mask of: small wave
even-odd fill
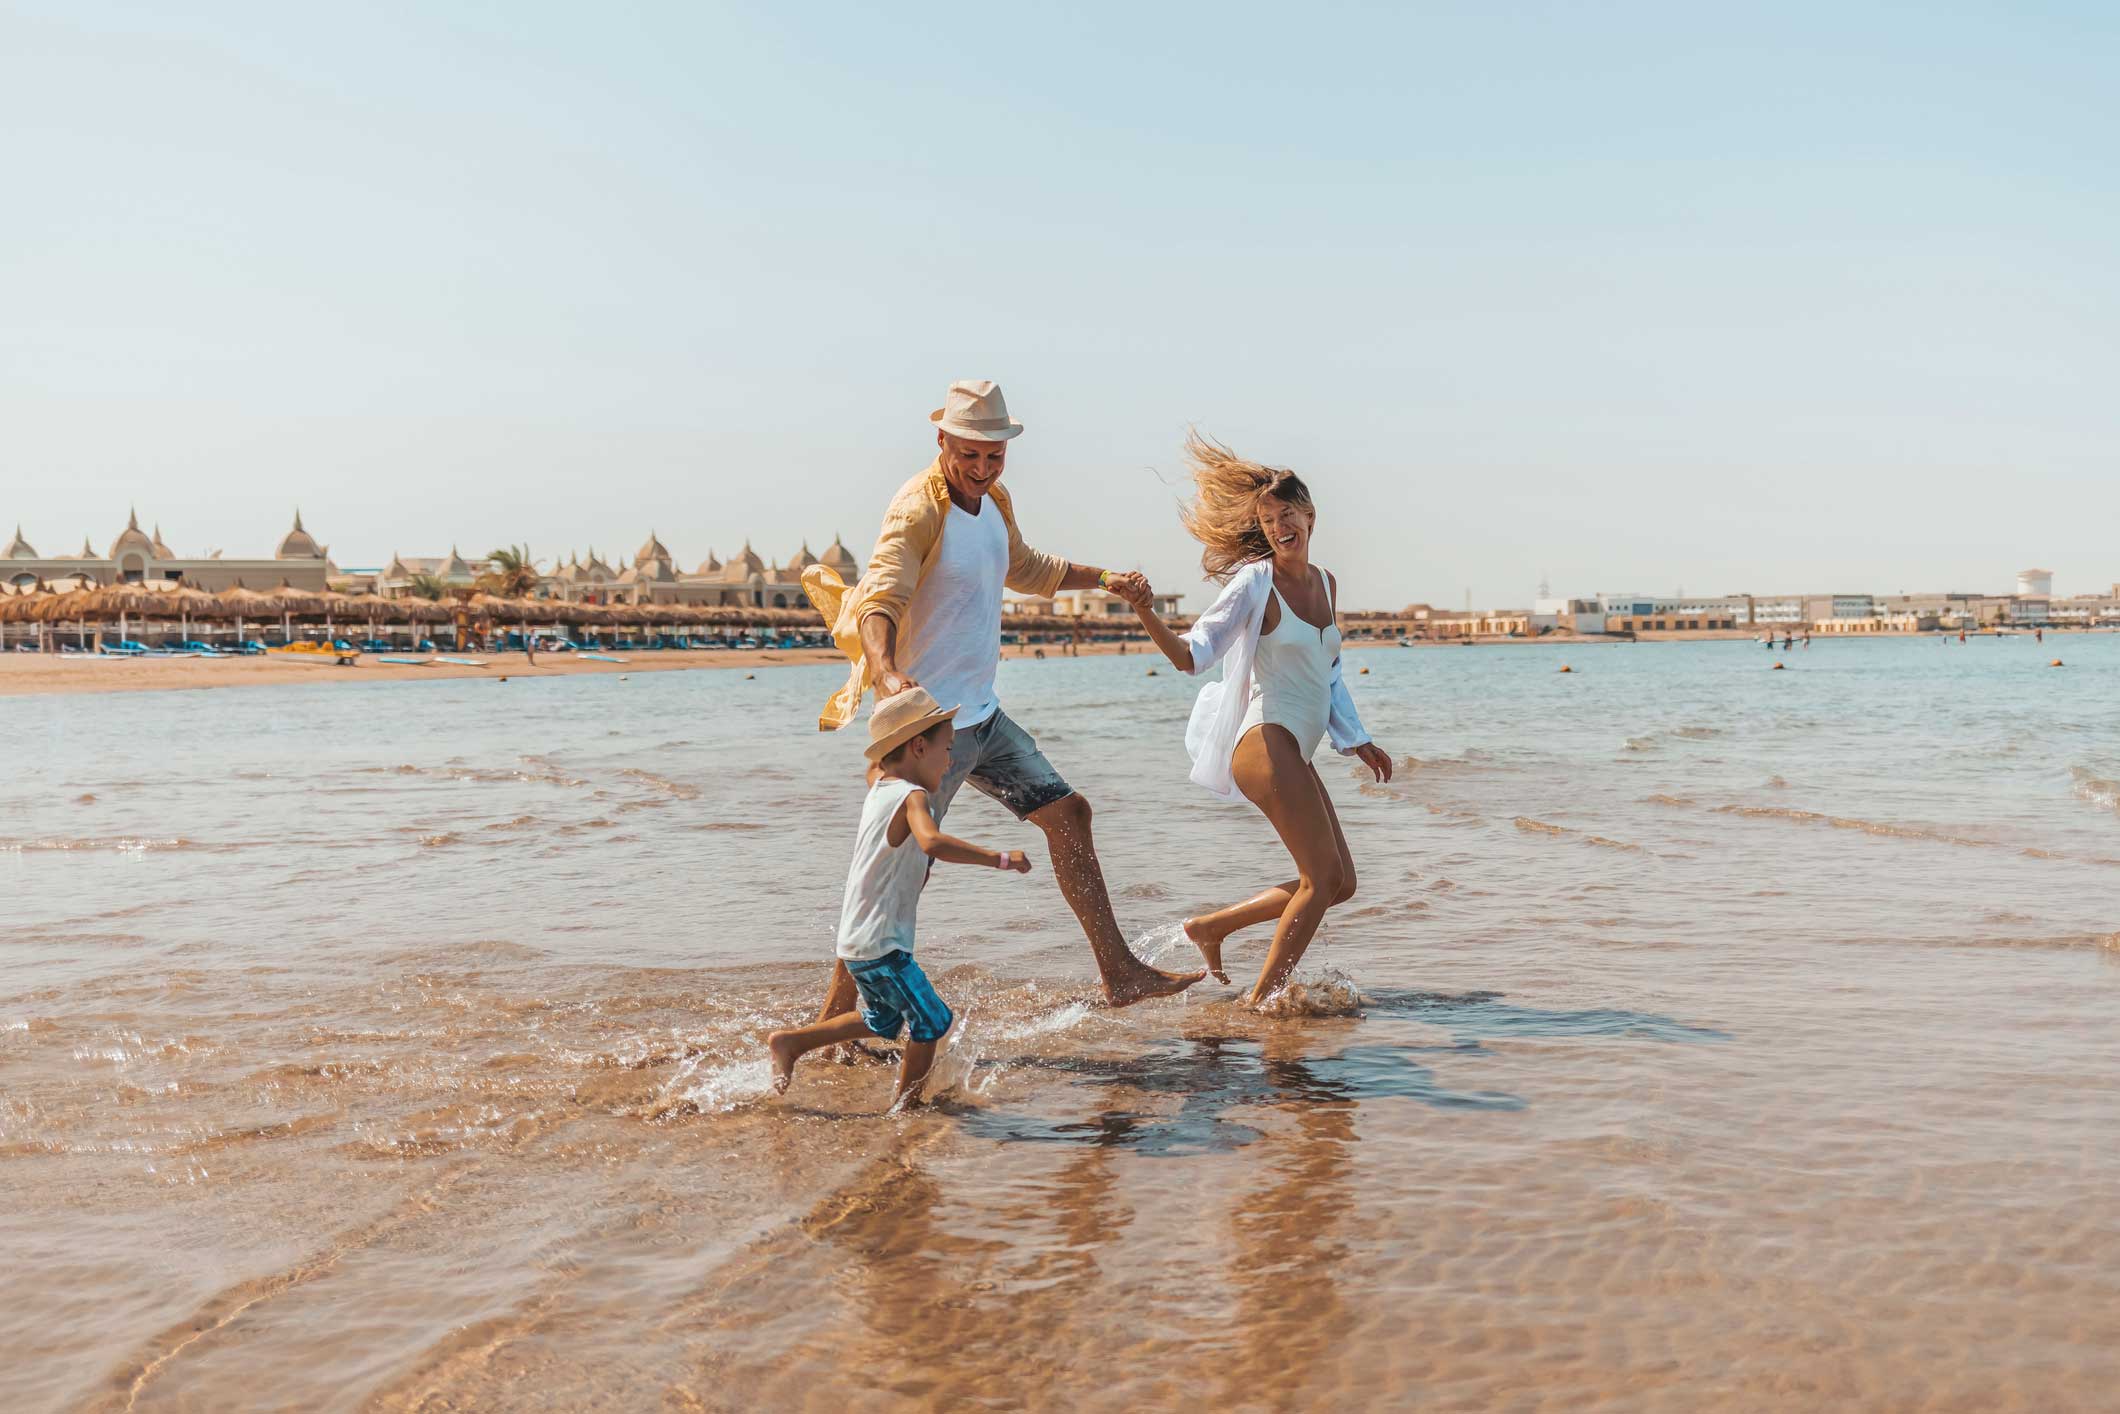
[[[1723,734],[1721,729],[1705,726],[1685,725],[1677,728],[1672,732],[1673,736],[1688,740],[1705,740],[1718,737]]]
[[[1657,743],[1653,736],[1640,736],[1626,738],[1623,744],[1623,750],[1634,752],[1640,752],[1653,750]]]
[[[677,799],[689,800],[697,798],[700,793],[698,787],[668,779],[638,768],[625,768],[619,773],[625,777],[638,782]]]
[[[1644,798],[1643,802],[1673,808],[1692,808],[1697,803],[1690,798],[1664,793],[1654,793]]]
[[[1643,852],[1642,846],[1583,832],[1520,815],[1512,821],[1519,830],[1556,837],[1573,838],[1594,846],[1630,852]]]
[[[455,832],[445,832],[420,836],[419,843],[424,847],[445,847],[462,843],[462,837]]]
[[[680,828],[692,831],[709,832],[750,832],[763,830],[769,827],[762,823],[739,821],[712,821],[682,826]],[[608,820],[586,821],[588,825],[608,827],[614,823]]]
[[[1971,847],[1990,847],[1993,842],[1974,839],[1916,826],[1904,826],[1787,807],[1765,807],[1734,805],[1715,807],[1715,813],[1751,818],[1785,819],[1796,823],[1823,824],[1838,829],[1851,830],[1886,837],[1918,839]]]
[[[2097,776],[2082,767],[2071,767],[2070,772],[2073,784],[2072,792],[2076,798],[2120,814],[2120,781]]]
[[[184,837],[154,838],[122,836],[108,837],[55,838],[0,840],[0,851],[13,853],[114,851],[135,853],[186,850],[222,851],[235,849],[239,846],[207,844]]]

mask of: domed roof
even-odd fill
[[[24,538],[19,521],[13,539],[4,551],[0,551],[0,558],[19,559],[33,559],[38,558],[36,551]]]
[[[805,539],[798,554],[790,559],[785,568],[786,572],[793,577],[799,578],[803,570],[818,562],[817,558],[810,550]]]
[[[709,557],[701,564],[696,572],[700,576],[709,576],[722,574],[724,566],[715,553],[710,549]]]
[[[724,578],[731,583],[746,583],[754,574],[763,575],[768,567],[752,548],[750,542],[746,540],[743,551],[725,564],[723,571]]]
[[[633,562],[637,566],[642,566],[654,561],[669,561],[672,557],[668,550],[652,530],[650,535],[637,552]]]
[[[111,545],[107,558],[115,560],[123,551],[136,551],[151,557],[155,554],[153,540],[138,526],[136,510],[129,517],[128,526]]]
[[[85,534],[83,545],[77,558],[89,560],[98,558],[93,549],[91,540]]]
[[[167,546],[163,539],[158,522],[152,535],[152,544],[155,555],[161,559],[177,559],[175,552]]]
[[[846,582],[851,583],[859,577],[859,564],[843,544],[839,535],[835,533],[833,542],[820,558],[821,562],[837,571]]]
[[[310,559],[324,558],[323,550],[304,528],[299,510],[297,508],[292,528],[280,543],[276,552],[276,558],[283,559],[305,558]]]
[[[462,558],[456,546],[452,545],[449,556],[434,572],[443,579],[472,577],[473,572],[471,566]]]

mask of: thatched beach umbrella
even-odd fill
[[[91,617],[95,617],[94,600],[98,591],[84,588],[51,595],[36,609],[38,623],[54,627],[71,622],[79,626],[81,647],[87,647],[87,624]]]
[[[235,621],[238,642],[245,640],[244,626],[246,619],[269,619],[277,610],[277,603],[273,595],[248,589],[238,580],[235,584],[213,596]]]

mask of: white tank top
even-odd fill
[[[901,646],[903,668],[942,704],[959,706],[953,723],[961,730],[976,726],[991,717],[999,705],[995,689],[1004,583],[1008,567],[1007,525],[992,497],[983,497],[978,516],[968,515],[952,501],[947,510],[936,561],[914,593],[909,616],[911,642]]]
[[[873,960],[895,951],[913,952],[917,902],[927,876],[928,859],[910,835],[895,848],[888,843],[889,827],[901,804],[918,787],[909,781],[889,776],[879,778],[866,797],[845,889],[836,951],[839,958],[851,961]]]
[[[1275,587],[1270,591],[1281,608],[1275,629],[1259,637],[1253,670],[1252,695],[1242,731],[1270,722],[1289,731],[1304,758],[1313,754],[1324,737],[1330,713],[1332,668],[1341,653],[1342,635],[1334,619],[1322,630],[1298,617]],[[1336,612],[1336,589],[1328,579],[1329,612]]]

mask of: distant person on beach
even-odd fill
[[[940,820],[966,781],[1045,833],[1056,881],[1090,942],[1106,999],[1115,1007],[1182,991],[1205,974],[1162,972],[1134,956],[1115,917],[1092,837],[1090,805],[1047,760],[1032,737],[1000,708],[996,687],[1003,588],[1046,599],[1060,590],[1110,586],[1112,572],[1038,552],[1021,539],[1009,495],[1000,485],[1009,443],[1024,427],[1010,416],[998,384],[980,379],[950,384],[944,406],[930,414],[939,455],[901,488],[890,503],[867,570],[851,590],[821,564],[805,571],[802,583],[852,664],[849,678],[820,714],[819,728],[833,731],[853,721],[871,685],[879,708],[915,686],[957,706],[949,769],[929,793],[932,812]],[[836,968],[823,1015],[846,1011],[854,988],[844,968]]]
[[[1327,909],[1351,898],[1356,887],[1353,859],[1329,794],[1310,759],[1328,734],[1336,751],[1358,757],[1380,783],[1391,779],[1392,761],[1364,730],[1342,677],[1335,579],[1309,560],[1316,515],[1310,492],[1296,473],[1247,461],[1197,434],[1186,445],[1197,492],[1183,523],[1202,544],[1204,571],[1226,587],[1183,638],[1154,614],[1151,588],[1140,574],[1123,575],[1117,587],[1161,651],[1180,672],[1200,675],[1226,659],[1223,680],[1202,686],[1185,736],[1194,780],[1223,800],[1248,799],[1265,814],[1294,860],[1298,876],[1226,908],[1184,920],[1183,929],[1218,980],[1227,983],[1221,952],[1225,938],[1244,927],[1277,919],[1276,933],[1248,1000],[1256,1007],[1282,987],[1305,952]]]
[[[893,695],[872,713],[867,757],[878,769],[865,801],[845,887],[836,948],[838,964],[850,973],[858,1003],[800,1028],[772,1032],[767,1039],[776,1094],[787,1090],[796,1061],[813,1050],[871,1035],[892,1039],[907,1034],[893,1108],[914,1106],[954,1018],[913,957],[917,903],[933,861],[986,866],[1024,874],[1032,867],[1023,852],[988,850],[940,832],[932,800],[950,769],[955,707],[940,707],[926,690],[914,687]]]

